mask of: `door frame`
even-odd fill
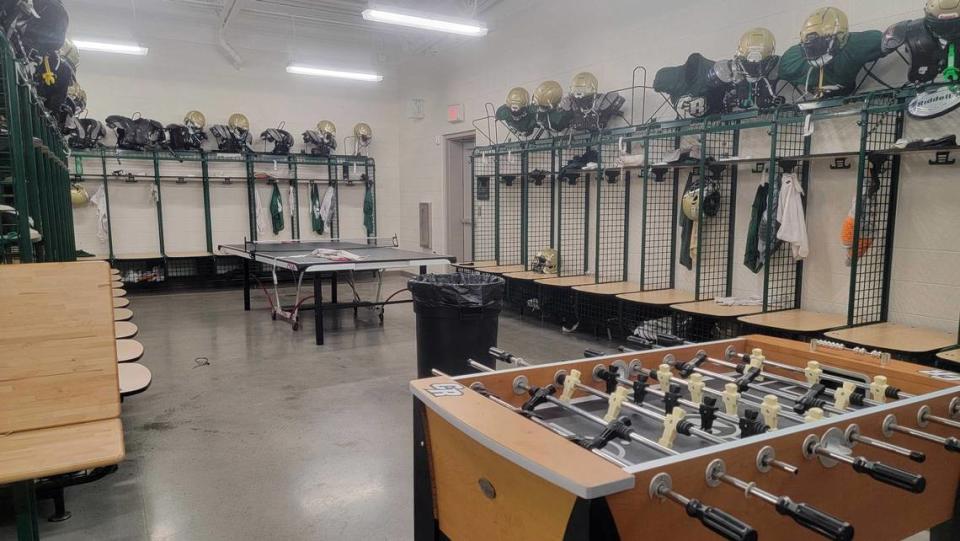
[[[470,218],[470,208],[464,208],[465,195],[464,190],[468,180],[463,178],[464,165],[460,158],[463,156],[463,148],[466,143],[476,145],[476,134],[475,129],[443,135],[443,147],[444,175],[443,191],[445,215],[445,240],[444,253],[456,256],[459,262],[469,260],[471,254],[465,253],[466,239],[461,239],[462,235],[466,234],[463,220]],[[458,238],[462,240],[457,243]]]

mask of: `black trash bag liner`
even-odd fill
[[[430,308],[484,308],[497,309],[501,308],[505,285],[504,279],[498,276],[474,273],[452,273],[448,274],[431,274],[421,275],[408,281],[408,288],[412,293],[414,304],[421,307]]]

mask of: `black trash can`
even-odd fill
[[[497,344],[498,320],[502,305],[505,283],[501,277],[477,273],[424,274],[408,281],[408,289],[412,292],[417,332],[417,367],[418,377],[430,377],[433,368],[450,375],[457,375],[474,372],[467,363],[468,358],[493,367],[495,361],[491,359],[488,350]]]

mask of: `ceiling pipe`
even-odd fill
[[[218,31],[218,44],[221,51],[231,63],[235,69],[240,70],[244,63],[243,59],[240,55],[230,44],[226,38],[226,31],[233,16],[238,11],[237,5],[240,0],[225,0],[221,16],[220,25]]]

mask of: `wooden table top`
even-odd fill
[[[771,312],[738,317],[739,321],[753,325],[795,332],[820,332],[844,326],[846,325],[846,316],[842,314],[834,314],[796,309]]]
[[[529,281],[543,279],[556,278],[558,274],[549,274],[532,271],[527,271],[523,272],[505,273],[504,272],[503,277],[508,279]]]
[[[569,276],[534,280],[536,282],[542,285],[558,287],[570,287],[584,285],[589,285],[595,283],[595,277],[592,275],[579,275],[575,276]]]
[[[478,270],[484,273],[495,274],[499,275],[499,274],[519,272],[523,271],[524,269],[523,265],[504,265],[498,266],[477,267]]]
[[[120,321],[114,323],[115,331],[115,338],[119,339],[132,338],[138,333],[138,326],[128,321]]]
[[[579,286],[574,286],[573,289],[577,292],[600,295],[616,295],[639,291],[641,288],[640,284],[624,281],[612,282]]]
[[[657,305],[661,306],[694,301],[695,299],[694,293],[675,289],[664,289],[660,290],[644,291],[620,294],[616,296],[623,300],[643,304]]]
[[[112,296],[115,297],[123,297],[127,295],[127,293],[124,289],[120,288],[112,288]]]
[[[684,312],[697,315],[720,318],[729,318],[758,313],[762,311],[762,306],[758,305],[742,306],[730,306],[719,304],[712,299],[703,301],[676,304],[670,305],[673,309]]]
[[[133,311],[127,308],[114,308],[114,321],[125,321],[131,319],[133,316]]]
[[[467,262],[461,263],[455,263],[451,265],[458,268],[472,269],[475,268],[492,267],[497,265],[497,262],[494,260],[488,260],[486,261]]]
[[[128,396],[140,393],[147,389],[150,385],[152,381],[152,375],[149,369],[141,364],[133,362],[118,364],[120,394],[123,396]]]
[[[926,353],[949,347],[957,343],[957,333],[939,330],[923,328],[887,322],[831,331],[824,334],[829,338],[868,347],[911,353]]]
[[[949,362],[960,363],[960,348],[944,351],[937,354],[938,358]]]
[[[127,307],[130,303],[130,299],[123,297],[113,297],[113,308],[122,308]]]
[[[38,478],[120,463],[125,457],[122,426],[119,417],[101,420],[19,432],[0,437],[0,485],[22,480]]]
[[[84,261],[80,262],[9,265],[0,266],[0,333],[0,379],[3,383],[0,397],[0,484],[116,463],[123,459],[123,438],[119,415],[120,411],[109,268],[106,262]]]
[[[116,360],[121,363],[130,362],[138,360],[144,355],[144,347],[140,342],[130,339],[118,339],[116,342]]]

